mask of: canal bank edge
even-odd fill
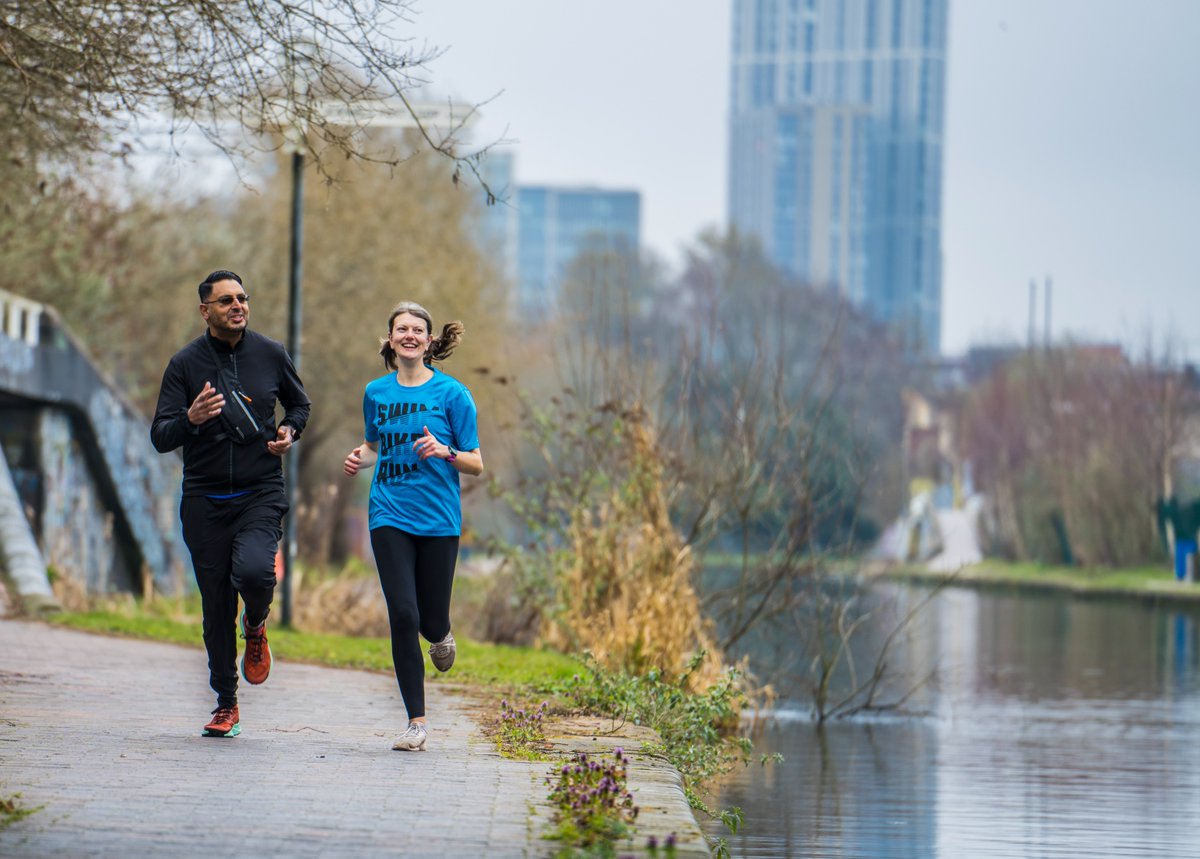
[[[708,857],[712,855],[708,842],[686,798],[681,773],[663,757],[643,753],[642,746],[661,743],[661,737],[650,728],[598,717],[576,716],[548,720],[544,732],[556,761],[548,771],[548,778],[574,753],[583,752],[591,758],[612,757],[616,748],[621,747],[629,760],[626,769],[627,785],[639,810],[633,843],[619,842],[616,846],[618,855],[664,855],[661,846],[673,835],[675,857]],[[553,811],[548,801],[534,813],[542,832],[553,828]],[[652,839],[661,847],[657,854],[651,854],[646,847]]]
[[[1169,571],[1164,570],[1160,575],[1144,574],[1133,576],[1140,581],[1129,581],[1130,574],[1119,571],[1049,567],[1035,575],[1013,569],[1001,562],[984,561],[952,572],[932,570],[923,565],[875,563],[863,568],[863,573],[870,578],[884,578],[933,586],[943,584],[984,589],[1062,593],[1082,598],[1134,600],[1159,604],[1173,604],[1192,609],[1200,609],[1200,583],[1176,581]],[[1125,579],[1119,583],[1111,581],[1118,577]]]
[[[682,859],[708,859],[713,855],[710,844],[687,799],[680,771],[662,756],[643,752],[643,746],[662,744],[662,737],[651,728],[605,717],[577,714],[548,718],[543,726],[544,743],[538,747],[552,759],[535,765],[545,767],[546,788],[531,804],[531,825],[536,832],[549,833],[555,828],[555,809],[549,798],[555,774],[575,753],[585,753],[592,759],[612,758],[617,747],[625,753],[627,786],[638,808],[633,837],[616,843],[614,847],[618,856],[646,856],[667,855]],[[476,689],[466,685],[447,683],[438,687],[460,697],[476,724],[483,724],[491,713],[492,703]],[[498,754],[493,740],[480,734],[472,744],[483,754]],[[673,840],[672,852],[665,852],[668,836]],[[648,848],[652,840],[659,846],[657,852]],[[558,842],[546,840],[549,849]]]

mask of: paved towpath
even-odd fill
[[[402,725],[402,709],[392,676],[280,662],[265,685],[239,689],[243,735],[232,739],[202,738],[199,731],[213,705],[203,650],[86,634],[20,620],[0,620],[0,801],[20,793],[19,806],[40,810],[0,830],[0,857],[180,857],[550,856],[558,845],[540,838],[548,819],[544,780],[551,764],[505,760],[481,734],[468,699],[432,684],[428,689],[430,750],[418,753],[391,752],[390,743]],[[707,855],[700,831],[685,804],[673,769],[644,761],[630,772],[630,783],[643,809],[638,846],[651,834],[679,831],[681,856]]]

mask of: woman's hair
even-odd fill
[[[394,371],[398,369],[396,358],[390,344],[390,337],[396,318],[403,314],[409,314],[420,318],[425,322],[428,332],[432,333],[433,325],[431,314],[420,305],[414,302],[401,302],[394,307],[389,317],[386,337],[382,338],[379,352],[387,368]],[[464,327],[461,321],[455,320],[444,325],[441,334],[433,339],[425,357],[425,363],[445,360],[461,342]]]

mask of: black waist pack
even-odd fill
[[[224,431],[222,435],[239,444],[246,444],[262,440],[264,436],[263,426],[251,409],[252,399],[243,391],[237,376],[231,368],[223,366],[216,351],[205,335],[205,342],[216,364],[217,375],[214,387],[224,397],[225,403],[219,416]]]

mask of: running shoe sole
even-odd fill
[[[228,732],[221,732],[216,730],[204,729],[202,736],[208,737],[227,738],[237,737],[240,733],[240,723],[236,723]]]
[[[398,751],[422,751],[426,750],[427,736],[426,732],[421,734],[418,741],[415,737],[410,736],[406,730],[406,733],[397,738],[393,744],[392,749]]]
[[[452,634],[448,633],[442,641],[432,644],[429,649],[430,659],[436,669],[441,672],[446,672],[453,666],[456,656],[456,643]]]

